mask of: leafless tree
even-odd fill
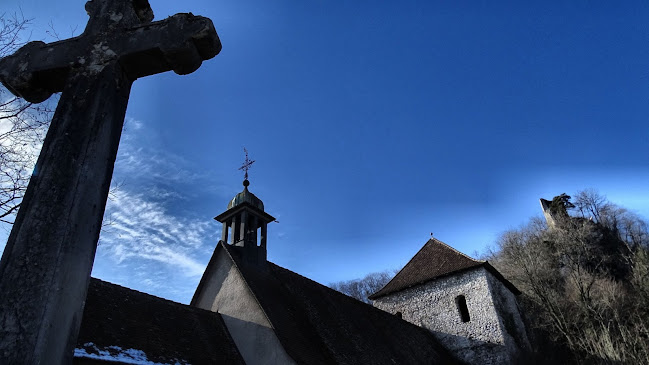
[[[12,223],[21,202],[28,183],[50,120],[52,111],[48,102],[35,105],[13,95],[0,85],[0,222]],[[20,14],[9,14],[5,13],[0,15],[0,58],[11,54],[18,48],[24,44],[24,38],[21,37],[30,23]]]
[[[578,363],[626,363],[630,364],[649,363],[649,247],[646,222],[626,210],[611,203],[593,191],[578,193],[573,206],[565,207],[575,215],[565,215],[556,227],[549,229],[541,219],[535,219],[520,229],[505,232],[498,241],[498,249],[491,254],[490,261],[524,293],[522,301],[532,325],[546,335],[559,347],[568,348],[572,354],[570,361]]]
[[[360,279],[336,282],[329,285],[331,288],[365,303],[370,303],[368,296],[376,292],[388,283],[394,276],[396,272],[392,271],[384,271],[380,272],[371,273]]]

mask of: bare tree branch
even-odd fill
[[[37,105],[27,102],[20,98],[13,96],[5,87],[0,87],[0,222],[13,223],[14,216],[19,208],[45,135],[51,118],[53,101]],[[26,43],[23,35],[31,22],[19,13],[12,14],[2,13],[0,17],[0,58],[9,55]]]
[[[555,218],[559,220],[551,229],[535,220],[520,229],[506,232],[499,238],[497,250],[491,252],[489,260],[524,293],[521,300],[530,321],[535,329],[551,342],[541,341],[547,347],[538,349],[541,354],[554,353],[558,349],[568,349],[568,355],[549,362],[603,364],[630,364],[649,363],[649,247],[647,223],[624,209],[609,202],[602,196],[591,190],[578,193],[573,203],[566,193],[554,198],[553,202],[566,205],[555,207],[557,211],[573,211],[574,216],[559,214]]]

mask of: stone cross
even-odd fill
[[[42,102],[54,92],[63,91],[0,263],[0,364],[58,364],[71,363],[105,207],[131,86],[136,78],[172,70],[179,74],[188,74],[199,68],[203,60],[209,59],[220,53],[221,45],[213,25],[209,19],[189,14],[177,14],[162,21],[152,22],[153,14],[147,0],[91,0],[85,4],[90,18],[83,35],[54,43],[30,42],[13,55],[0,60],[0,81],[13,93],[31,102]]]

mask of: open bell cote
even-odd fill
[[[223,224],[222,233],[222,241],[233,246],[240,247],[245,261],[252,263],[262,263],[266,262],[267,256],[267,251],[266,247],[267,239],[267,224],[276,220],[275,218],[264,212],[264,206],[262,201],[248,190],[249,182],[246,178],[243,183],[244,187],[243,191],[237,194],[229,203],[226,211],[214,218]]]

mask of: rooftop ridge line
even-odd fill
[[[432,238],[428,241],[436,241],[441,244],[452,250],[456,253],[460,254],[460,255],[465,257],[473,261],[481,263],[485,263],[488,261],[484,260],[478,260],[473,258],[469,256],[440,240],[436,238]]]

